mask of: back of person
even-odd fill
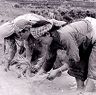
[[[74,22],[65,26],[59,30],[59,31],[61,35],[61,38],[64,38],[62,39],[67,38],[67,36],[71,36],[73,39],[74,40],[76,41],[78,46],[80,45],[82,41],[86,39],[87,36],[90,40],[91,38],[91,36],[92,28],[89,22],[85,21],[86,20],[82,20],[80,21]],[[66,34],[64,35],[61,34]],[[71,37],[69,37],[69,38],[70,38]]]

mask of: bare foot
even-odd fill
[[[93,92],[95,88],[94,80],[89,78],[88,79],[86,83],[85,91],[88,92]]]

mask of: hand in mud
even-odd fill
[[[32,67],[32,72],[34,73],[38,72],[38,71],[41,67],[44,61],[43,57],[41,58],[39,58],[37,63],[38,64]]]
[[[11,62],[7,60],[5,60],[5,66],[4,70],[7,72],[8,71],[10,71],[10,64]]]
[[[38,71],[40,67],[39,65],[34,65],[36,66],[33,66],[31,70],[33,74],[34,73],[38,72]]]
[[[61,76],[61,74],[62,74],[60,70],[54,70],[50,72],[47,78],[48,80],[52,80],[56,78],[57,77]]]
[[[2,64],[6,67],[4,69],[6,72],[10,70],[10,66],[12,59],[11,58],[9,59],[4,55],[3,57],[2,55],[1,64]]]
[[[4,54],[1,59],[1,63],[3,64],[7,64],[5,63],[8,62],[8,61],[5,56]]]

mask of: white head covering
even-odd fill
[[[18,22],[18,20],[24,19],[32,23],[33,24],[37,23],[37,21],[44,20],[45,20],[47,19],[42,16],[32,13],[27,13],[29,14],[26,14],[19,16],[13,20],[14,23]]]
[[[7,22],[3,24],[0,26],[0,42],[1,44],[4,40],[4,38],[9,36],[13,34],[14,30],[13,23],[9,22]]]
[[[42,16],[32,13],[28,13],[30,14],[25,14],[17,17],[17,18],[13,20],[13,23],[17,26],[16,24],[19,22],[23,23],[25,21],[21,21],[19,20],[24,20],[30,22],[32,26],[33,25],[43,21],[48,22],[50,22],[44,25],[44,23],[42,23],[41,27],[35,27],[37,28],[32,27],[31,29],[31,33],[35,39],[36,38],[37,38],[44,34],[44,33],[49,31],[52,27],[53,25],[52,24],[54,23],[52,23],[48,20]],[[16,28],[14,29],[18,31],[20,29]],[[19,28],[21,25],[21,24],[18,24]],[[22,25],[23,25],[24,24],[22,24]]]
[[[64,21],[59,21],[55,19],[50,19],[49,22],[51,22],[53,25],[58,26],[66,25],[68,23]]]
[[[18,20],[18,21],[14,23],[14,28],[15,32],[17,32],[21,31],[26,27],[27,27],[31,28],[32,26],[30,22],[24,19],[22,19]]]

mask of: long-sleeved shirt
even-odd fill
[[[86,37],[90,39],[93,37],[91,36],[92,28],[90,22],[89,22],[86,20],[82,20],[80,21],[74,22],[70,24],[63,27],[59,30],[58,31],[60,35],[60,40],[62,44],[65,48],[67,50],[67,54],[69,57],[69,59],[71,59],[75,61],[76,62],[78,62],[80,60],[79,53],[79,47],[82,42],[86,40]]]

